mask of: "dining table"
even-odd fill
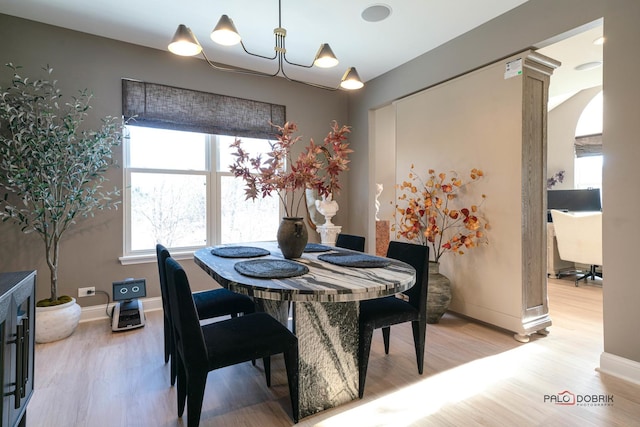
[[[299,356],[299,405],[301,418],[358,399],[358,331],[359,301],[400,294],[415,285],[416,273],[413,267],[401,261],[321,244],[309,243],[301,257],[293,259],[285,259],[275,241],[219,245],[200,249],[194,253],[194,261],[221,286],[235,292],[253,297],[259,309],[268,313],[290,328],[298,338]]]

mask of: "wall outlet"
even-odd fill
[[[91,296],[95,295],[95,287],[91,286],[93,287],[88,287],[78,288],[78,297],[84,297]]]

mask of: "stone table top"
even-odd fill
[[[291,260],[306,266],[310,271],[306,274],[295,277],[279,279],[264,279],[245,276],[236,271],[234,266],[237,262],[246,261],[248,258],[226,258],[213,255],[210,247],[195,251],[194,261],[222,286],[235,292],[267,300],[293,301],[338,302],[356,301],[377,298],[402,292],[412,287],[416,279],[415,269],[406,263],[393,259],[388,259],[391,264],[383,268],[360,268],[339,266],[318,260],[318,255],[331,252],[306,252],[299,258]],[[284,259],[276,242],[252,242],[241,245],[267,249],[271,253],[263,259]],[[345,252],[350,250],[335,247],[335,251]]]

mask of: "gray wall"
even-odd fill
[[[311,137],[319,143],[328,132],[331,120],[347,124],[347,94],[341,91],[331,92],[292,83],[279,78],[267,78],[215,72],[202,61],[192,58],[182,58],[160,51],[45,25],[0,14],[0,86],[5,86],[12,73],[3,64],[10,62],[24,66],[25,75],[38,74],[45,65],[50,64],[65,96],[75,95],[79,89],[89,88],[95,94],[90,125],[95,127],[105,115],[121,116],[121,77],[130,78],[287,105],[287,120],[296,121],[306,142]],[[78,287],[90,286],[111,293],[111,282],[129,277],[147,278],[147,293],[149,297],[160,296],[156,263],[122,266],[118,261],[123,249],[123,213],[121,209],[117,211],[99,212],[94,219],[81,220],[62,240],[59,279],[59,293],[76,296]],[[45,263],[43,246],[35,234],[23,235],[13,224],[3,223],[0,227],[0,271],[38,269],[37,299],[49,296],[49,274]],[[195,289],[205,289],[214,283],[191,260],[184,260],[184,264]],[[337,224],[345,224],[348,210],[345,192],[337,198],[341,209],[333,220]],[[110,183],[122,189],[122,169],[112,169],[109,174]],[[102,295],[78,300],[81,305],[96,305],[106,302]],[[348,172],[343,178],[344,188],[348,186]],[[310,236],[318,241],[318,235],[310,230]],[[118,149],[117,157],[121,164],[122,151]]]
[[[367,129],[370,111],[410,94],[532,46],[583,25],[604,17],[604,34],[607,40],[604,49],[604,108],[603,241],[605,271],[604,302],[604,351],[640,363],[640,341],[635,330],[640,321],[640,312],[637,308],[640,297],[640,288],[637,284],[634,265],[637,257],[636,243],[640,233],[635,219],[640,208],[640,192],[632,190],[640,180],[640,170],[637,166],[637,160],[640,156],[638,108],[637,101],[640,97],[640,87],[636,79],[640,58],[637,54],[637,46],[640,41],[640,27],[636,24],[640,16],[640,2],[632,0],[531,0],[521,6],[466,34],[403,65],[368,83],[364,89],[350,97],[350,122],[356,129]],[[355,173],[350,176],[350,210],[349,223],[352,232],[374,236],[374,225],[371,209],[367,218],[360,207],[372,205],[374,196],[373,178],[375,174],[371,153],[368,149],[372,136],[359,132],[352,140],[355,150],[359,153],[351,165]],[[354,191],[368,187],[368,192]]]
[[[640,35],[640,2],[633,0],[530,0],[525,4],[468,33],[370,82],[359,92],[349,96],[348,113],[346,94],[318,91],[277,81],[216,74],[197,60],[174,58],[165,53],[36,24],[0,15],[0,58],[34,68],[48,63],[55,67],[65,87],[71,89],[89,87],[96,93],[95,111],[97,116],[120,113],[120,77],[128,77],[286,104],[289,118],[299,122],[306,135],[319,138],[325,134],[324,126],[331,119],[347,122],[355,128],[350,139],[355,150],[345,192],[350,200],[340,200],[339,218],[334,222],[344,225],[351,233],[374,236],[373,205],[375,191],[373,155],[369,150],[369,114],[372,109],[532,46],[560,34],[603,17],[606,42],[604,50],[604,157],[604,257],[606,268],[606,285],[604,289],[604,344],[606,352],[640,363],[640,343],[634,329],[640,322],[640,287],[635,284],[636,241],[639,233],[635,214],[640,210],[640,191],[627,191],[640,181],[636,160],[640,155],[640,122],[637,118],[637,101],[640,97],[640,88],[635,79],[640,59],[636,53]],[[122,215],[111,212],[79,225],[63,244],[62,275],[63,291],[73,294],[78,286],[96,285],[99,289],[109,290],[111,281],[131,276],[155,279],[155,265],[121,267],[116,260],[122,251]],[[12,227],[1,225],[0,271],[44,267],[35,237],[21,235]],[[205,287],[207,279],[193,267],[191,275]],[[111,181],[121,184],[121,172],[113,171]],[[157,289],[150,285],[150,296],[158,295]],[[47,295],[39,285],[38,296]]]

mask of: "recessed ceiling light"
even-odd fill
[[[589,62],[581,64],[575,67],[574,69],[578,71],[584,71],[594,69],[599,67],[602,66],[602,61],[591,61],[593,62]]]
[[[593,43],[595,45],[603,45],[605,43],[605,39],[604,36],[603,36],[594,40]]]
[[[366,8],[361,15],[364,20],[368,22],[378,22],[383,20],[390,16],[391,12],[391,7],[385,4],[376,4]]]

